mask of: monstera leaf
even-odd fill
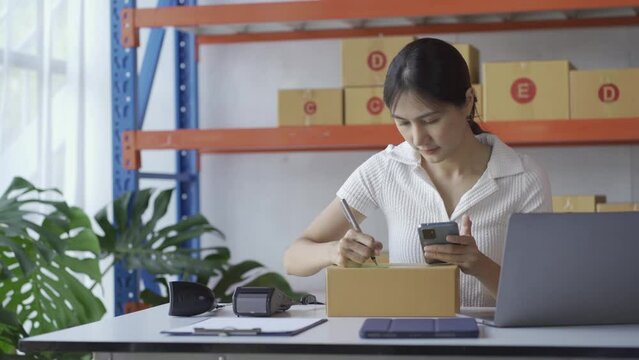
[[[218,248],[189,249],[182,247],[187,241],[207,233],[213,233],[224,238],[224,234],[219,230],[211,225],[206,218],[198,214],[183,219],[172,225],[156,230],[159,220],[166,214],[173,190],[169,189],[160,191],[153,201],[153,209],[148,209],[155,189],[144,189],[134,194],[126,193],[113,202],[111,219],[106,206],[94,217],[104,233],[99,238],[103,258],[112,255],[114,262],[121,261],[124,266],[130,270],[144,270],[155,275],[166,274],[186,276],[190,275],[207,276],[214,274],[218,271],[213,262],[197,261],[196,256],[202,251],[214,251]]]
[[[105,312],[102,302],[96,297],[78,280],[78,276],[87,276],[94,281],[100,281],[100,274],[97,256],[100,252],[97,236],[92,232],[90,219],[80,208],[68,206],[64,201],[43,200],[39,197],[44,193],[59,194],[58,190],[48,189],[39,189],[24,179],[16,177],[0,199],[0,297],[5,317],[10,312],[15,314],[19,324],[28,329],[31,336],[63,328],[99,320]]]

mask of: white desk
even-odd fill
[[[161,330],[193,324],[206,318],[212,314],[189,318],[168,317],[168,304],[116,318],[109,318],[98,322],[25,339],[20,343],[20,350],[27,352],[33,351],[94,352],[99,359],[157,358],[176,358],[190,352],[189,359],[290,358],[332,358],[346,356],[357,358],[386,357],[405,355],[409,358],[427,355],[485,356],[602,357],[639,357],[639,325],[591,326],[499,329],[480,325],[480,339],[359,339],[358,332],[364,318],[329,318],[328,322],[293,337],[255,336],[220,337],[212,336],[172,336],[161,334]],[[324,306],[310,305],[306,306],[296,306],[280,316],[326,317]],[[234,316],[229,306],[216,312],[214,316]]]

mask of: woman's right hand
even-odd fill
[[[346,267],[353,267],[360,266],[373,256],[379,255],[383,247],[382,243],[377,241],[371,236],[351,229],[347,231],[341,239],[336,242],[336,248],[333,263],[339,266]]]

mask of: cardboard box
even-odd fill
[[[383,101],[383,87],[362,87],[358,88],[345,88],[345,125],[370,124],[394,124],[389,111]]]
[[[596,209],[597,212],[622,212],[635,211],[639,211],[639,203],[608,203],[604,204],[597,204]]]
[[[552,196],[553,206],[553,210],[555,213],[572,212],[595,212],[598,204],[605,203],[606,201],[606,196],[602,195],[583,195],[579,196]]]
[[[342,40],[342,75],[344,87],[383,85],[385,78],[388,66],[392,60],[401,49],[410,42],[413,41],[414,37],[375,37],[371,38],[348,39]]]
[[[376,267],[365,266],[360,268],[348,268],[333,266],[327,269],[326,289],[327,309],[327,316],[398,316],[453,316],[459,312],[459,267],[452,265],[407,265],[392,264]]]
[[[639,68],[627,68],[629,69],[606,70],[570,71],[570,93],[571,119],[577,119],[626,118],[639,116]]]
[[[475,83],[479,82],[479,51],[473,46],[469,44],[452,44],[462,55],[468,66],[470,77],[471,83]]]
[[[572,67],[568,61],[531,61],[529,62],[515,62],[485,63],[483,83],[484,113],[486,121],[536,120],[570,119],[569,92],[569,72]]]
[[[481,84],[473,84],[472,87],[475,93],[475,95],[477,99],[476,105],[477,109],[477,115],[478,113],[480,119],[482,120],[484,119],[483,108],[483,103],[482,105],[483,99],[482,92],[482,88]]]
[[[278,126],[284,126],[333,125],[343,125],[343,89],[306,89],[304,90],[280,90],[278,93]]]

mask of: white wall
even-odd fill
[[[110,17],[106,15],[110,12],[110,5],[106,2],[86,2],[84,10],[85,22],[84,53],[85,99],[85,123],[84,146],[86,150],[84,158],[85,162],[83,172],[85,179],[85,210],[89,216],[93,216],[100,209],[112,200],[112,162],[111,100],[110,49]],[[103,277],[102,288],[97,290],[97,295],[105,297],[104,303],[107,309],[107,316],[113,316],[113,277],[112,272]],[[108,265],[105,260],[103,268]]]
[[[333,197],[336,190],[350,173],[374,151],[353,151],[348,152],[206,155],[202,157],[201,190],[201,209],[210,221],[225,232],[235,261],[250,258],[263,262],[271,269],[282,272],[281,257],[286,247]],[[200,124],[202,128],[225,127],[260,127],[277,126],[277,89],[304,87],[341,87],[340,44],[338,40],[318,40],[205,46],[201,49],[199,70],[200,92]],[[639,34],[639,26],[618,28],[486,33],[435,36],[454,42],[471,42],[480,49],[482,61],[568,58],[579,68],[639,66],[639,48],[628,46]],[[639,146],[598,146],[584,147],[518,148],[539,161],[549,173],[554,194],[587,193],[604,193],[612,201],[639,200]],[[91,134],[87,155],[87,205],[94,209],[111,195],[110,158],[110,96],[108,4],[97,2],[87,6],[86,68],[87,100],[87,134]],[[146,129],[169,129],[174,127],[172,34],[168,31],[145,123]],[[173,152],[144,152],[143,171],[172,171],[174,166]],[[386,229],[381,213],[363,223],[363,228],[384,242]],[[298,289],[322,289],[323,273],[309,278],[289,278]],[[173,187],[171,182],[145,181],[142,186]],[[154,1],[138,1],[138,7],[154,6]]]

